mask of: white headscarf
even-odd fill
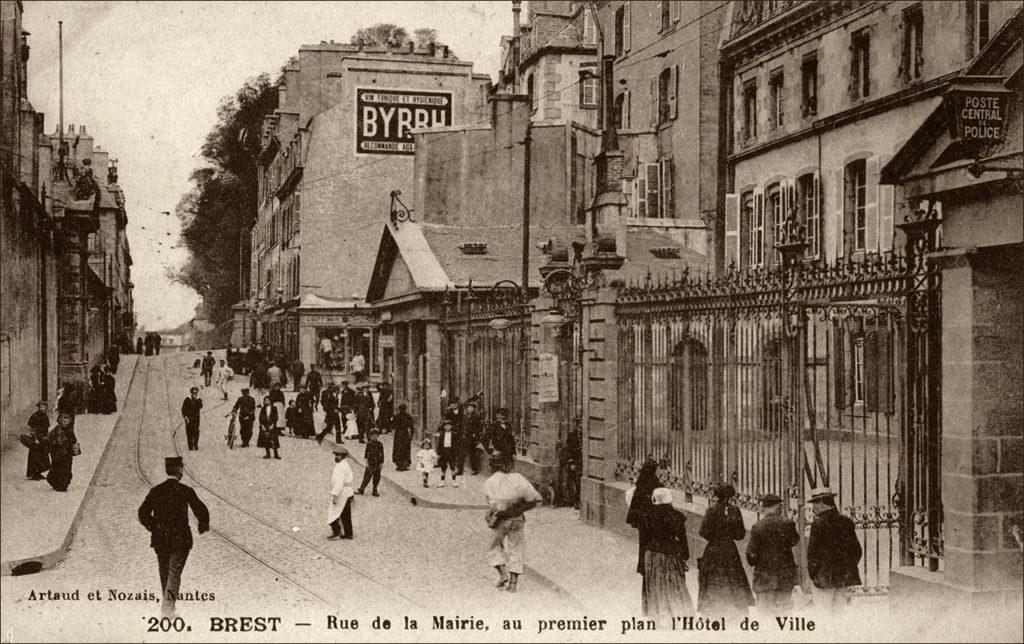
[[[673,500],[671,491],[669,488],[661,487],[654,490],[652,494],[652,501],[654,505],[671,504]]]

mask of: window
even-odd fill
[[[854,402],[862,404],[865,400],[864,391],[864,341],[863,337],[859,337],[854,340],[852,356],[852,366],[854,385]]]
[[[592,71],[581,71],[581,76],[579,100],[579,104],[581,108],[596,108],[598,101],[598,78]]]
[[[752,79],[744,84],[743,91],[743,133],[742,140],[749,141],[757,137],[757,93],[756,80]]]
[[[658,80],[658,124],[667,122],[670,118],[670,109],[669,96],[672,77],[671,68],[665,68],[660,74]]]
[[[909,80],[921,78],[923,68],[923,45],[924,23],[922,6],[918,4],[904,11],[903,18],[903,47],[901,67],[902,76]]]
[[[853,34],[851,46],[852,55],[851,64],[851,91],[853,98],[863,98],[870,95],[870,36],[865,28]]]
[[[630,125],[630,92],[627,90],[617,95],[615,103],[615,126],[619,129],[628,129]]]
[[[671,14],[671,9],[670,5],[674,3],[669,0],[663,0],[660,2],[661,16],[661,25],[660,29],[664,31],[669,29],[672,23]]]
[[[809,173],[797,178],[797,205],[804,224],[807,237],[807,244],[806,255],[811,258],[816,258],[820,257],[821,241],[821,225],[817,184],[815,174]]]
[[[850,225],[852,236],[852,247],[854,251],[861,251],[866,249],[867,224],[866,201],[866,161],[862,159],[848,164],[846,172],[846,195],[847,219]]]
[[[785,108],[784,95],[784,72],[780,69],[772,72],[769,83],[770,97],[770,121],[771,127],[776,128],[781,127],[784,123],[784,112]]]
[[[624,52],[625,15],[625,5],[616,8],[614,20],[614,51],[616,57],[622,56]]]
[[[589,8],[585,8],[583,14],[583,38],[584,44],[593,45],[597,43],[597,37],[596,26],[592,15]]]
[[[801,65],[801,101],[802,115],[805,117],[817,115],[817,106],[818,82],[817,78],[818,68],[816,54],[812,54],[804,58]]]
[[[534,85],[534,75],[530,74],[532,75],[527,76],[527,93],[532,111],[536,111],[538,106],[538,102],[537,98],[535,94]]]
[[[764,214],[762,209],[758,207],[758,198],[751,193],[749,202],[744,201],[744,209],[748,224],[749,233],[748,238],[749,243],[748,256],[749,265],[755,267],[763,266],[764,260]]]
[[[977,44],[975,52],[979,52],[988,43],[989,39],[990,24],[989,19],[989,2],[986,0],[978,0],[975,5],[975,39]]]
[[[667,157],[656,163],[638,163],[638,169],[634,190],[634,196],[635,206],[633,210],[634,216],[641,218],[674,218],[674,165],[672,157]]]
[[[768,187],[766,194],[767,216],[771,226],[772,240],[772,245],[776,244],[781,240],[782,234],[782,229],[785,221],[784,202],[783,191],[781,185],[777,183]]]

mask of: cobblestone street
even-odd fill
[[[134,513],[150,485],[163,480],[163,457],[178,452],[186,456],[186,483],[193,485],[212,513],[211,532],[197,537],[183,577],[182,592],[211,593],[213,601],[180,603],[180,613],[195,630],[196,639],[218,635],[206,633],[210,616],[280,616],[292,634],[296,623],[313,622],[308,638],[329,636],[322,627],[328,614],[367,620],[377,615],[397,621],[404,615],[419,616],[428,633],[431,615],[482,617],[497,630],[500,616],[564,616],[582,614],[585,606],[547,579],[528,570],[516,595],[493,589],[494,573],[483,559],[488,533],[479,509],[444,509],[417,507],[394,486],[381,486],[382,497],[357,497],[354,511],[355,541],[327,541],[323,515],[332,460],[329,449],[312,441],[283,437],[280,461],[262,459],[262,449],[228,449],[224,441],[225,415],[245,378],[235,380],[228,403],[212,388],[202,390],[205,405],[199,453],[187,453],[176,407],[196,375],[189,368],[192,356],[173,355],[141,359],[124,407],[68,555],[57,568],[28,576],[5,578],[2,594],[5,607],[3,640],[20,640],[31,630],[33,637],[103,639],[137,622],[139,639],[146,639],[147,618],[159,612],[153,593],[158,589],[155,557]],[[566,510],[535,510],[538,532],[548,535],[564,523]],[[594,529],[593,546],[617,553],[632,553],[632,544]],[[623,583],[629,599],[620,606],[627,614],[639,600],[633,578],[603,584],[604,591]],[[44,601],[29,600],[31,591],[77,592],[78,599]],[[144,597],[138,601],[110,602],[111,591]],[[53,601],[63,603],[62,620],[51,620]],[[99,591],[102,601],[86,601],[89,591]],[[631,564],[627,555],[618,567],[627,572]],[[592,600],[603,603],[611,598],[597,593]],[[354,462],[357,481],[363,469]]]

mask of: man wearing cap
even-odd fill
[[[349,452],[344,446],[335,446],[334,451],[335,464],[331,479],[331,498],[328,509],[328,521],[332,532],[328,539],[353,539],[353,532],[351,518],[351,506],[353,495],[352,483],[354,476],[347,459]]]
[[[379,438],[379,431],[373,428],[369,433],[369,438],[364,452],[365,468],[362,482],[356,493],[362,495],[367,485],[372,481],[372,496],[379,496],[378,490],[384,459],[384,447]]]
[[[475,400],[469,400],[465,405],[462,420],[462,437],[463,443],[458,466],[458,475],[463,475],[465,462],[468,458],[473,476],[479,474],[480,464],[479,446],[482,439],[483,432],[482,419],[477,412]]]
[[[204,386],[208,388],[211,384],[211,381],[216,363],[216,360],[213,356],[212,351],[207,351],[206,356],[203,357],[201,363],[201,374],[204,380]]]
[[[185,421],[185,428],[188,448],[189,452],[198,450],[200,427],[200,417],[203,404],[202,399],[198,397],[198,388],[194,386],[190,388],[190,395],[184,399],[181,408],[181,414]]]
[[[151,547],[156,551],[163,598],[162,612],[166,616],[173,616],[182,573],[193,543],[188,517],[190,507],[197,520],[199,534],[209,531],[209,511],[192,488],[180,482],[183,474],[183,459],[179,457],[167,457],[165,461],[166,480],[152,488],[138,510],[139,521],[151,534]]]
[[[232,410],[232,414],[237,416],[240,426],[241,447],[248,447],[250,441],[252,436],[255,418],[256,402],[249,392],[249,388],[241,388],[241,395],[236,401]]]
[[[342,380],[340,390],[337,392],[342,426],[342,435],[346,434],[349,428],[347,424],[349,414],[355,412],[356,400],[356,394],[354,390],[350,388],[347,380]]]
[[[809,503],[815,515],[807,546],[807,564],[808,574],[816,587],[815,594],[816,603],[828,612],[838,613],[844,610],[849,600],[848,587],[861,584],[858,565],[862,555],[862,549],[852,520],[840,514],[835,506],[834,495],[830,488],[822,487],[812,490]]]
[[[453,487],[459,488],[457,467],[461,460],[461,437],[454,423],[449,417],[441,422],[438,432],[436,449],[438,456],[438,466],[441,470],[441,478],[436,487],[445,487],[446,470],[450,470]]]
[[[375,404],[372,395],[369,390],[369,383],[364,382],[359,384],[359,390],[355,395],[355,404],[356,420],[360,443],[364,443],[370,430],[374,424],[374,410]]]
[[[497,452],[501,454],[511,463],[515,457],[515,439],[508,421],[508,408],[501,407],[495,410],[495,418],[482,442],[489,452]]]
[[[753,567],[753,588],[758,604],[768,616],[787,615],[792,608],[792,589],[798,583],[797,568],[791,549],[800,541],[795,522],[783,515],[783,500],[775,494],[765,494],[761,500],[761,519],[751,528],[746,553],[747,562]]]

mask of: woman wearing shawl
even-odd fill
[[[654,490],[663,486],[658,476],[658,464],[653,460],[649,459],[642,465],[633,488],[626,492],[628,509],[626,520],[628,524],[637,529],[639,534],[637,572],[642,575],[642,587],[643,611],[646,615],[648,608],[647,603],[648,591],[644,565],[646,546],[649,539],[648,529],[644,519],[653,505],[652,496]]]
[[[70,414],[61,413],[58,418],[58,423],[49,431],[47,442],[50,452],[50,458],[51,466],[46,478],[54,490],[62,492],[66,491],[72,479],[72,465],[77,440],[72,427],[72,418]]]
[[[702,614],[719,616],[734,615],[745,616],[749,606],[754,604],[753,595],[735,542],[744,539],[746,532],[739,508],[730,502],[735,495],[734,487],[726,483],[715,487],[715,503],[708,509],[701,526],[699,535],[708,541],[699,564],[699,610]]]
[[[664,487],[655,489],[652,495],[652,504],[643,519],[647,540],[644,561],[644,613],[666,623],[672,618],[693,614],[693,607],[686,584],[685,576],[689,554],[684,514],[672,507],[672,495],[670,489]]]

